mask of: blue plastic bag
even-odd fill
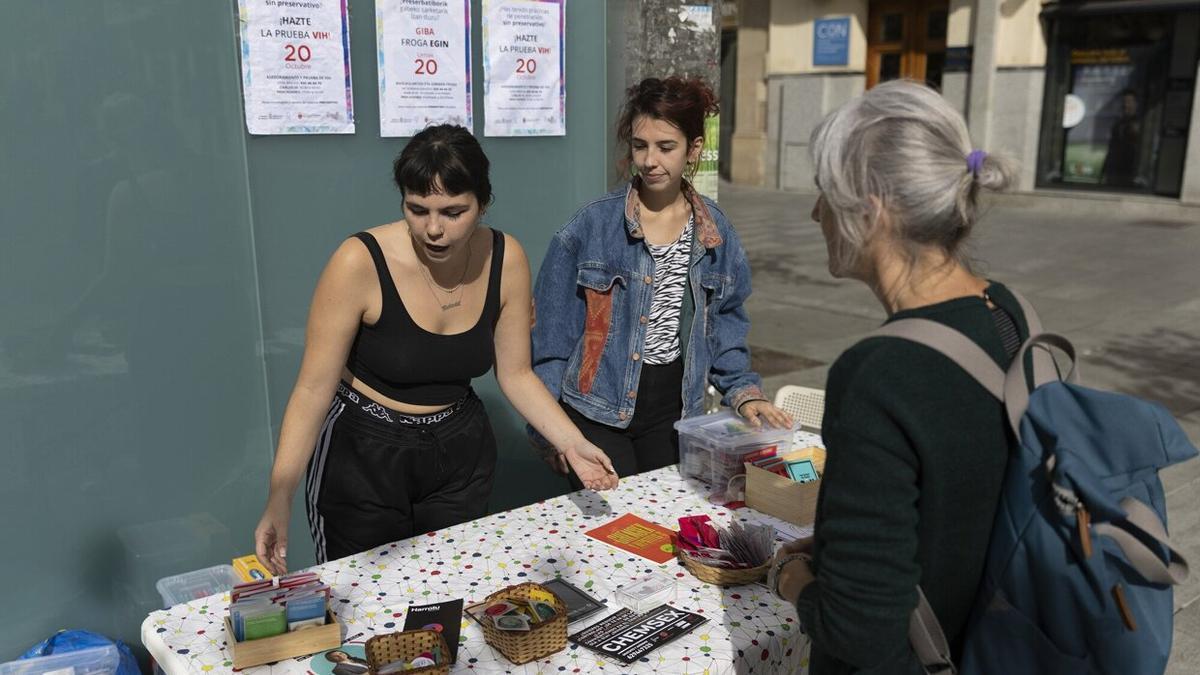
[[[120,655],[120,662],[115,675],[141,675],[136,659],[129,647],[119,640],[113,640],[99,634],[82,630],[60,630],[56,634],[32,647],[19,658],[27,659],[111,645],[115,645]]]

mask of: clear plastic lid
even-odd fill
[[[114,644],[90,648],[21,660],[0,664],[0,675],[112,675],[117,671],[120,661],[120,653]]]
[[[225,564],[159,579],[155,586],[161,596],[164,607],[169,607],[230,590],[236,582],[236,575],[232,566]]]
[[[689,418],[678,421],[674,425],[679,433],[700,436],[711,442],[731,447],[773,442],[783,438],[789,440],[793,432],[789,429],[778,429],[771,427],[754,427],[732,411],[725,410],[714,414]]]

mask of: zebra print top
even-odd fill
[[[643,351],[644,363],[651,365],[663,365],[671,363],[680,356],[679,326],[683,297],[687,289],[694,216],[690,216],[680,236],[675,242],[664,245],[646,244],[655,265],[654,277],[655,284]]]

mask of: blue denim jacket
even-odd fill
[[[542,263],[534,290],[536,320],[532,335],[533,369],[552,394],[591,420],[624,429],[632,421],[642,364],[641,358],[653,294],[654,262],[642,238],[635,187],[633,181],[582,208],[554,237]],[[750,370],[750,355],[746,341],[749,322],[744,304],[751,292],[750,272],[744,250],[722,211],[684,182],[684,193],[694,209],[694,232],[691,255],[690,288],[681,317],[681,345],[684,360],[683,417],[702,414],[707,379],[723,394],[722,402],[734,408],[749,400],[765,400],[759,376]],[[545,441],[533,433],[534,441],[545,448]]]

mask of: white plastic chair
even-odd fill
[[[823,416],[825,394],[824,390],[785,384],[776,394],[774,405],[790,415],[805,428],[820,431]]]

